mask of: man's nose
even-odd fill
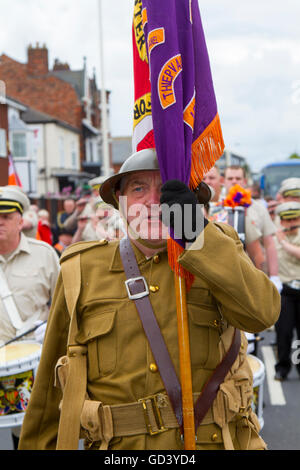
[[[161,191],[156,188],[151,188],[149,194],[147,198],[147,202],[149,205],[156,204],[160,204]]]

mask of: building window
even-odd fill
[[[12,149],[13,157],[26,158],[27,156],[27,150],[26,133],[24,132],[13,132],[12,135]]]
[[[59,154],[60,168],[65,168],[65,158],[64,141],[64,137],[60,136],[59,139]]]
[[[6,130],[4,129],[0,129],[0,157],[7,157],[7,152],[6,135]]]
[[[73,141],[72,140],[71,147],[71,161],[72,167],[73,169],[77,169],[78,164],[77,159],[76,143]]]

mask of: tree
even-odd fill
[[[293,153],[287,158],[290,159],[300,159],[300,155],[297,153]]]

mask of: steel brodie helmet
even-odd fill
[[[137,152],[131,155],[123,164],[120,169],[118,174],[112,176],[105,180],[102,184],[99,192],[102,199],[107,203],[113,205],[116,209],[120,209],[118,203],[116,196],[116,192],[120,187],[121,179],[125,176],[138,171],[147,171],[160,170],[155,149],[149,148]],[[205,183],[201,182],[195,192],[200,203],[205,204],[214,196],[214,190]]]
[[[145,149],[135,153],[128,157],[121,167],[118,174],[109,177],[106,181],[102,183],[100,190],[100,195],[105,202],[112,205],[118,209],[118,202],[115,195],[120,186],[121,179],[125,176],[137,171],[158,170],[159,172],[159,167],[158,163],[157,156],[155,149]]]

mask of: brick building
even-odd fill
[[[48,51],[47,47],[37,44],[36,47],[29,46],[27,50],[27,63],[21,63],[4,54],[0,55],[0,80],[5,83],[7,95],[33,110],[53,118],[78,132],[80,143],[79,157],[80,161],[80,169],[84,172],[94,175],[100,175],[101,167],[101,94],[97,87],[95,74],[92,78],[88,78],[85,60],[82,70],[72,71],[68,64],[61,63],[58,59],[55,60],[53,68],[49,68]],[[7,118],[7,112],[5,115],[5,106],[2,105],[0,111],[0,128],[8,130]],[[0,170],[5,163],[0,159]],[[109,100],[109,92],[107,92],[107,104]]]

